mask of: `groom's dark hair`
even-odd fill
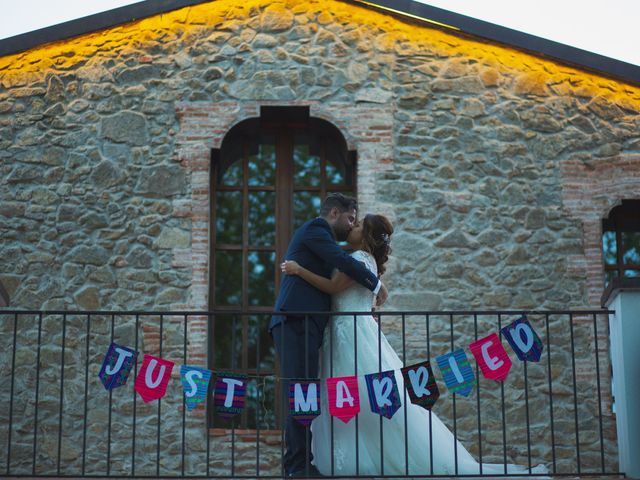
[[[338,208],[341,213],[343,213],[352,210],[357,210],[357,200],[352,197],[346,196],[340,193],[332,193],[327,196],[324,201],[321,207],[320,212],[320,216],[325,217],[328,215],[333,208]]]

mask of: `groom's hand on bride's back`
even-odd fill
[[[376,298],[376,307],[379,307],[383,305],[386,301],[388,297],[388,291],[386,287],[382,282],[381,285],[380,289]]]

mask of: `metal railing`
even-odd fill
[[[0,415],[0,472],[7,477],[278,478],[284,476],[281,461],[285,449],[281,424],[288,410],[278,390],[277,361],[273,347],[265,348],[270,315],[236,311],[184,312],[102,311],[98,312],[2,310],[0,316]],[[491,473],[490,477],[538,475],[533,467],[543,464],[552,476],[619,476],[607,338],[608,315],[614,313],[606,310],[559,311],[385,311],[372,314],[377,322],[378,360],[381,365],[383,337],[387,339],[404,366],[430,359],[441,394],[432,410],[468,451],[481,463],[522,465],[527,471]],[[486,380],[476,364],[474,369],[477,380],[472,394],[466,398],[448,391],[433,359],[472,342],[500,329],[524,314],[542,339],[544,351],[540,363],[520,362],[506,346],[514,365],[505,382]],[[208,398],[217,371],[248,374],[246,407],[243,415],[225,423],[216,416],[211,402],[187,413],[178,371],[181,364],[210,368],[213,372]],[[455,462],[450,473],[434,469],[431,411],[428,416],[429,445],[423,445],[429,468],[419,472],[409,463],[410,450],[420,448],[410,444],[405,419],[404,472],[385,470],[384,438],[387,419],[380,417],[380,456],[378,477],[460,477],[472,475],[458,470],[458,443],[452,441]],[[165,397],[148,403],[141,402],[133,387],[143,353],[165,358],[176,364]],[[126,386],[106,391],[97,375],[111,341],[137,350],[139,355]],[[352,324],[354,373],[365,374],[358,366],[358,324],[368,312],[323,313],[332,316],[328,330],[339,321]],[[356,472],[341,472],[331,454],[331,477],[372,476],[356,467]],[[358,458],[360,437],[356,418],[353,450]],[[406,419],[410,401],[403,390],[401,411]],[[333,359],[333,333],[327,334],[327,347]],[[367,410],[366,392],[361,392],[362,411]],[[308,322],[313,312],[301,312]],[[480,468],[473,476],[488,474]]]

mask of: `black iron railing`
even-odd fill
[[[0,315],[0,429],[0,471],[7,477],[165,477],[282,478],[283,433],[280,427],[288,408],[279,392],[277,360],[267,329],[270,315],[243,312],[23,311],[2,309]],[[612,411],[607,334],[608,310],[585,310],[577,311],[472,311],[438,312],[394,311],[376,312],[378,361],[381,368],[383,334],[405,366],[430,359],[441,394],[432,410],[480,463],[517,464],[527,469],[516,476],[536,475],[535,465],[544,465],[552,476],[618,475],[615,419]],[[505,382],[486,380],[467,348],[470,343],[499,330],[524,314],[543,342],[543,355],[538,363],[520,362],[502,341],[514,364]],[[247,374],[247,397],[244,412],[229,421],[220,419],[213,409],[211,387],[216,375],[222,372]],[[164,398],[143,403],[133,387],[144,353],[172,361],[176,364]],[[465,397],[449,392],[436,366],[435,357],[464,347],[477,379],[472,395]],[[97,375],[112,341],[140,352],[125,386],[106,391]],[[458,469],[457,443],[451,444],[455,460],[452,472],[440,472],[431,460],[426,471],[416,471],[409,466],[409,451],[416,448],[404,433],[405,471],[385,471],[385,419],[380,417],[380,470],[375,476],[437,477],[470,476]],[[213,370],[206,405],[187,412],[179,372],[180,365],[195,365]],[[366,374],[358,364],[358,323],[363,312],[340,312],[337,321],[352,323],[354,372],[359,375]],[[356,472],[342,473],[331,458],[331,477],[365,475],[356,464]],[[433,459],[432,421],[427,422],[429,445],[424,445],[424,456]],[[404,390],[401,394],[405,433],[409,398]],[[353,452],[358,456],[360,438],[356,416]],[[334,341],[330,333],[325,339],[332,360]],[[366,392],[361,392],[361,409],[368,410]],[[490,477],[515,475],[506,470]],[[307,322],[312,313],[302,312]],[[489,475],[480,468],[476,475]]]

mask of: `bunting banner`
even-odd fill
[[[542,355],[543,347],[543,343],[528,321],[525,315],[500,330],[502,334],[521,361],[526,361],[539,362]]]
[[[103,361],[99,375],[101,381],[106,390],[110,390],[125,385],[131,370],[137,358],[137,352],[131,349],[112,342]]]
[[[192,410],[199,404],[206,400],[208,387],[212,372],[209,370],[193,366],[182,365],[180,369],[181,379],[183,387],[185,399],[185,404],[188,411]]]
[[[438,399],[440,394],[429,360],[424,362],[402,368],[401,371],[404,379],[404,383],[412,403],[420,406],[430,411]]]
[[[157,357],[145,354],[143,358],[143,362],[139,373],[135,382],[135,391],[137,391],[145,403],[162,398],[166,393],[167,384],[170,378],[174,363],[170,361]]]
[[[296,421],[308,427],[316,417],[320,415],[320,380],[293,379],[289,383],[289,413]]]
[[[371,411],[390,419],[395,414],[402,404],[401,403],[397,383],[395,377],[394,370],[389,370],[384,372],[376,373],[365,375],[365,380],[367,387]]]
[[[214,397],[214,404],[217,412],[223,419],[230,420],[236,415],[242,412],[245,403],[246,389],[246,375],[229,374],[225,373],[219,373],[215,384]]]
[[[359,396],[358,381],[356,376],[350,376],[348,377],[343,377],[329,378],[326,380],[327,384],[327,392],[330,415],[338,418],[345,423],[347,423],[360,412],[360,401]]]
[[[512,365],[512,363],[497,334],[494,332],[487,336],[470,344],[469,347],[477,362],[484,376],[489,379],[504,382],[508,375]]]
[[[467,397],[471,392],[476,382],[475,376],[463,349],[460,348],[454,351],[436,358],[436,362],[438,365],[446,385],[450,391]]]

